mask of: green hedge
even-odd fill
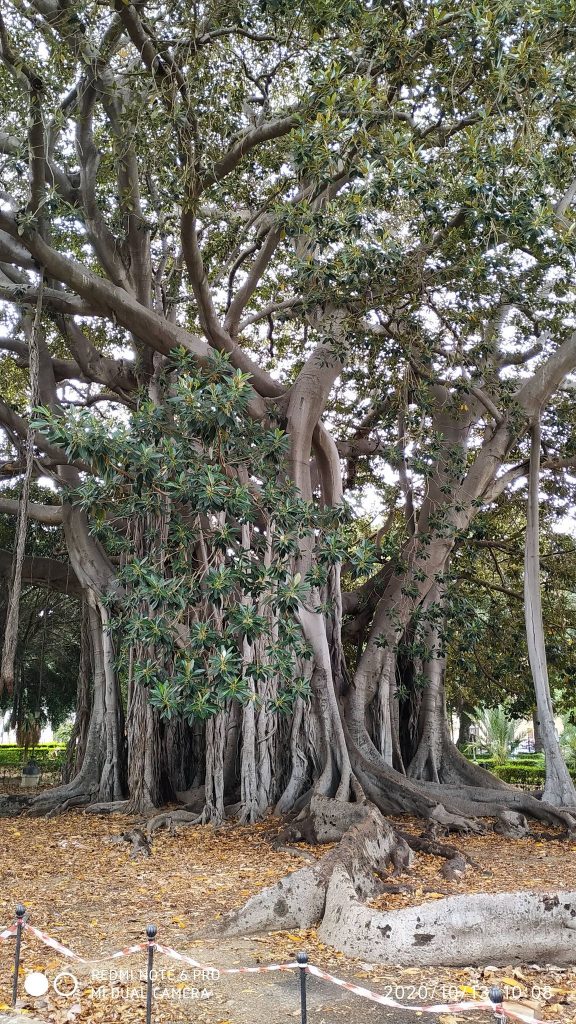
[[[512,760],[502,764],[496,764],[493,759],[478,759],[478,763],[500,779],[511,784],[539,787],[543,787],[545,782],[545,764],[541,755],[535,755],[540,757],[539,761],[524,762],[519,759]],[[570,773],[576,781],[576,766],[569,766]]]
[[[43,751],[56,750],[65,748],[66,744],[58,741],[51,741],[38,744],[34,749],[36,751]],[[0,751],[13,750],[23,750],[24,748],[15,743],[5,743],[0,745]]]
[[[498,778],[505,782],[516,785],[522,785],[539,787],[544,785],[545,779],[545,766],[508,762],[504,764],[496,765],[490,769]]]
[[[65,761],[66,745],[54,742],[39,745],[25,753],[24,748],[11,744],[0,745],[0,768],[21,768],[26,761],[34,760],[43,771],[55,772],[61,769]]]

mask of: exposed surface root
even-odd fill
[[[0,818],[16,817],[23,813],[31,804],[32,798],[28,796],[10,795],[0,797]]]
[[[452,824],[474,831],[473,821],[480,817],[499,817],[504,810],[531,816],[548,824],[565,826],[569,832],[576,829],[576,818],[571,812],[536,799],[532,795],[493,778],[486,773],[486,781],[480,785],[445,784],[413,780],[399,773],[384,762],[364,729],[356,739],[347,730],[347,741],[353,768],[368,798],[385,814],[410,814],[416,817],[429,818],[438,815],[438,807],[444,809],[439,812],[452,817]]]
[[[27,813],[32,817],[49,816],[54,816],[72,807],[92,803],[98,791],[98,784],[91,785],[79,775],[72,782],[44,792],[33,799]]]
[[[274,850],[281,853],[286,853],[293,856],[297,856],[312,863],[317,863],[318,858],[308,851],[299,848],[295,846],[291,846],[274,840],[271,845]]]
[[[148,859],[152,854],[152,848],[148,838],[141,829],[136,828],[125,832],[118,836],[113,837],[108,841],[116,843],[120,843],[124,842],[131,843],[131,847],[130,856],[134,859],[141,854]]]
[[[303,841],[313,844],[324,844],[339,840],[350,827],[365,820],[367,805],[338,802],[319,796],[314,796],[309,799],[305,808],[288,820],[284,829],[279,833],[276,842],[289,841]]]
[[[373,805],[348,805],[316,795],[300,820],[292,822],[290,835],[310,839],[314,835],[332,842],[340,831],[341,841],[313,865],[305,866],[249,899],[243,908],[226,916],[218,929],[231,936],[265,930],[318,927],[320,940],[349,955],[375,962],[414,966],[455,965],[489,961],[496,964],[539,959],[561,963],[571,962],[576,931],[576,893],[568,892],[554,897],[524,892],[493,895],[471,894],[427,902],[419,906],[389,911],[374,910],[364,902],[377,893],[411,892],[408,883],[392,881],[395,875],[409,871],[415,848],[445,859],[441,873],[448,881],[458,881],[472,862],[463,852],[429,834],[416,837],[399,835]],[[432,817],[434,831],[454,826],[441,814],[442,824]]]
[[[70,785],[46,792],[33,800],[27,812],[27,816],[36,817],[53,817],[73,807],[88,805],[93,800],[93,794],[89,791],[74,787]]]
[[[118,800],[120,801],[102,802],[93,803],[86,807],[85,813],[90,814],[100,814],[104,815],[118,813],[127,813],[128,801],[126,800]]]
[[[461,879],[469,865],[477,869],[477,864],[464,853],[452,845],[440,843],[434,838],[426,835],[416,836],[400,833],[413,851],[425,853],[445,859],[445,863],[440,867],[440,872],[445,879],[451,881],[457,881]]]
[[[326,842],[341,838],[338,846],[328,852],[313,865],[302,868],[249,899],[242,909],[228,915],[222,922],[222,930],[227,934],[243,934],[265,929],[306,928],[318,922],[323,914],[329,882],[337,867],[341,867],[354,881],[357,890],[364,899],[376,893],[380,886],[375,872],[384,872],[387,864],[395,859],[409,865],[412,855],[404,840],[396,836],[391,826],[373,806],[346,804],[315,795],[311,800],[307,818],[298,823],[309,836],[312,832]]]
[[[147,827],[147,834],[149,838],[158,830],[162,828],[167,828],[171,833],[175,831],[174,826],[178,824],[185,825],[191,825],[200,824],[203,815],[192,812],[183,810],[174,810],[155,815],[149,821]]]
[[[494,831],[499,834],[512,838],[521,838],[529,834],[529,830],[527,820],[523,814],[511,811],[502,811],[494,825]]]
[[[380,894],[386,894],[395,895],[402,894],[409,895],[414,894],[417,890],[423,894],[433,893],[436,894],[450,895],[449,891],[437,886],[432,887],[426,886],[423,887],[415,884],[402,883],[392,884],[383,883],[380,887]]]
[[[449,812],[445,808],[442,804],[438,804],[432,811],[429,816],[433,832],[442,832],[446,834],[453,832],[468,834],[468,833],[483,834],[486,830],[485,825],[475,819],[466,818],[461,815]]]
[[[559,893],[553,897],[523,892],[504,894],[466,894],[390,912],[373,910],[359,900],[349,877],[340,868],[333,876],[329,885],[323,919],[319,931],[319,938],[342,952],[374,962],[416,966],[449,965],[466,965],[487,962],[498,965],[529,961],[572,963],[576,931],[576,892]]]
[[[45,813],[47,817],[53,817],[66,811],[73,807],[83,806],[89,802],[90,798],[86,793],[78,793],[72,796],[53,807]]]

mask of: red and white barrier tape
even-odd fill
[[[130,946],[97,959],[86,958],[76,953],[71,949],[41,930],[24,921],[22,926],[26,931],[30,932],[45,945],[55,950],[64,956],[77,962],[87,964],[98,964],[130,955],[143,951],[149,947],[149,943],[141,943]],[[237,968],[219,969],[204,964],[170,947],[154,942],[154,948],[160,953],[186,963],[194,968],[221,974],[259,973],[263,972],[289,970],[299,967],[296,962],[287,964]],[[16,924],[0,933],[0,938],[9,938],[16,934]]]
[[[389,1007],[419,1012],[444,1013],[463,1012],[473,1010],[489,1009],[494,1011],[495,1005],[489,1001],[465,1001],[454,1003],[439,1004],[426,1006],[422,1005],[400,1003],[393,999],[379,994],[350,982],[346,982],[327,973],[312,965],[308,964],[306,968],[309,973],[322,979],[370,1000]],[[510,1009],[510,1005],[507,1001],[503,1008],[504,1014],[529,1024],[545,1024],[545,1022],[538,1021],[531,1012],[523,1013],[516,1009]]]
[[[282,971],[291,970],[299,966],[297,962],[279,965],[267,965],[252,967],[228,968],[216,968],[210,965],[203,964],[180,952],[155,942],[155,949],[159,952],[174,959],[182,961],[194,967],[208,972],[212,970],[215,974],[222,975],[252,973],[259,973],[273,971]]]
[[[125,948],[110,954],[104,957],[93,959],[83,957],[72,950],[65,946],[57,940],[27,922],[23,922],[23,927],[26,931],[30,932],[44,944],[57,951],[62,955],[77,962],[88,964],[97,964],[107,962],[108,960],[121,958],[144,950],[148,948],[148,943],[139,943]]]
[[[202,969],[207,969],[200,963],[192,958],[173,949],[162,945],[158,943],[154,943],[154,948],[159,952],[174,959],[184,962],[195,968]]]
[[[219,974],[233,974],[256,973],[275,971],[286,971],[299,967],[299,965],[296,961],[281,965],[271,965],[252,967],[222,969]]]
[[[473,1010],[495,1010],[495,1004],[487,1001],[466,1001],[442,1004],[428,1005],[405,1004],[350,982],[346,982],[310,964],[301,965],[296,962],[277,965],[220,969],[205,965],[174,949],[155,942],[138,943],[100,958],[92,959],[83,957],[39,929],[24,921],[22,925],[23,929],[30,932],[43,943],[68,958],[84,964],[100,964],[110,960],[127,956],[148,949],[151,943],[159,953],[186,963],[194,968],[229,975],[303,969],[310,974],[362,997],[388,1007],[418,1012],[439,1013],[463,1012]],[[516,1007],[512,1008],[510,1002],[505,1002],[502,1007],[503,1014],[527,1024],[546,1024],[535,1018],[531,1012],[523,1012]],[[17,926],[13,924],[0,933],[0,940],[13,937],[17,931]]]

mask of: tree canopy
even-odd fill
[[[27,717],[36,716],[41,726],[50,723],[55,728],[75,710],[81,636],[79,608],[74,575],[69,564],[61,528],[30,521],[26,549],[30,566],[54,565],[53,560],[60,559],[59,590],[25,584],[21,599],[14,693],[4,692],[0,697],[0,709],[11,712],[10,722],[13,727],[21,726]],[[0,544],[5,572],[10,564],[5,555],[12,549],[14,541],[14,516],[2,515],[0,519]],[[5,579],[0,577],[0,628],[3,632],[9,593]],[[35,503],[54,501],[54,491],[36,485],[31,494]],[[5,488],[2,493],[5,501],[16,503],[18,495],[15,488]],[[70,585],[66,593],[66,574]]]
[[[250,821],[271,806],[290,811],[315,795],[373,801],[383,810],[428,814],[440,804],[454,815],[488,814],[518,799],[462,758],[449,738],[443,705],[446,650],[455,658],[458,569],[483,579],[471,555],[483,521],[503,544],[508,526],[502,507],[541,474],[556,512],[573,504],[574,414],[571,396],[576,359],[574,274],[575,20],[573,4],[556,0],[535,4],[483,0],[467,8],[421,0],[388,4],[316,0],[221,3],[7,1],[0,19],[2,105],[0,235],[2,477],[9,481],[48,476],[60,490],[53,502],[20,502],[30,519],[62,525],[70,565],[88,617],[91,690],[79,743],[79,772],[66,791],[38,800],[121,801],[143,811],[192,786],[206,818],[220,820],[231,803]],[[35,567],[23,556],[22,577],[44,585],[58,579],[59,565]],[[523,808],[544,817],[552,805],[524,798]],[[1,495],[0,510],[13,515],[14,499]],[[198,629],[212,630],[203,649]],[[492,603],[489,616],[510,614]]]

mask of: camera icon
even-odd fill
[[[52,987],[56,994],[62,997],[73,997],[79,989],[79,982],[76,976],[70,971],[64,970],[57,974],[52,982]],[[26,976],[24,982],[24,989],[31,997],[40,997],[45,995],[48,991],[50,987],[50,982],[47,976],[41,972],[29,972]]]

